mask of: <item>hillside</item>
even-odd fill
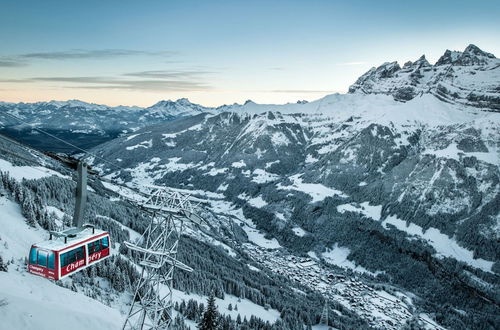
[[[88,159],[108,177],[137,186],[148,184],[166,185],[198,191],[201,195],[221,198],[221,213],[230,211],[263,232],[267,240],[261,246],[267,248],[285,247],[297,254],[306,255],[323,263],[401,288],[417,296],[422,305],[432,307],[442,325],[453,328],[484,327],[497,324],[499,256],[500,167],[500,118],[494,102],[488,105],[465,101],[458,95],[453,102],[436,92],[446,79],[431,79],[435,87],[424,90],[403,101],[387,91],[384,84],[400,86],[405,84],[383,75],[372,81],[374,90],[350,88],[352,93],[331,95],[314,102],[282,105],[260,105],[252,102],[224,109],[223,113],[205,113],[145,128],[97,147],[93,150],[100,158],[116,160],[119,169],[92,158]],[[470,47],[449,63],[443,58],[434,66],[448,66],[459,72],[453,80],[454,86],[472,86],[466,68],[484,76],[473,84],[489,83],[494,88],[498,71],[495,56],[475,54],[475,47]],[[467,315],[484,320],[473,325]],[[259,260],[278,270],[278,262],[269,264]],[[252,233],[246,232],[247,239],[252,240]]]
[[[120,245],[123,241],[137,238],[149,220],[138,207],[103,186],[99,180],[91,179],[89,190],[89,205],[85,220],[111,233],[113,257],[99,264],[63,280],[54,282],[26,273],[26,258],[31,244],[46,240],[48,236],[47,229],[56,229],[72,215],[74,183],[71,170],[38,152],[0,136],[0,166],[0,210],[3,215],[0,228],[0,270],[1,283],[0,287],[2,324],[12,328],[54,329],[70,323],[74,329],[81,329],[96,326],[112,329],[120,328],[130,304],[138,276],[135,262]],[[178,272],[175,277],[175,288],[176,313],[180,316],[175,321],[178,327],[189,326],[193,329],[202,312],[202,305],[211,291],[216,293],[219,312],[232,318],[225,321],[233,328],[239,314],[243,326],[249,322],[260,327],[266,324],[286,325],[312,316],[313,321],[319,316],[321,305],[314,293],[303,288],[300,295],[293,290],[296,285],[284,278],[265,271],[255,271],[250,268],[250,260],[235,245],[235,250],[202,231],[190,229],[181,241],[180,259],[195,268],[195,273]],[[345,324],[364,324],[356,315],[345,309]],[[300,314],[289,311],[283,319],[281,313],[290,306],[302,306]]]

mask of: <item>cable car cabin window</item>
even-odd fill
[[[108,237],[105,237],[101,240],[102,244],[102,249],[105,249],[109,247],[109,242]]]
[[[74,262],[84,258],[84,248],[83,246],[73,250],[69,251],[61,255],[61,267],[64,267]]]
[[[47,267],[48,255],[49,254],[45,251],[38,251],[37,265],[38,264],[40,266]]]
[[[32,247],[30,251],[30,255],[29,262],[31,264],[37,264],[37,248]]]
[[[88,246],[89,254],[95,253],[100,251],[101,249],[100,240],[97,240],[97,241],[89,243]]]
[[[48,268],[50,269],[54,269],[55,267],[55,253],[51,252],[50,251],[48,258]]]
[[[51,251],[46,251],[40,250],[37,248],[31,248],[30,252],[29,261],[30,264],[44,267],[48,267],[50,269],[55,269],[55,253]]]

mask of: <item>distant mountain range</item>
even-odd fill
[[[0,131],[43,150],[74,152],[74,148],[69,148],[39,138],[39,133],[33,128],[41,128],[57,136],[63,137],[79,147],[89,148],[144,127],[169,121],[173,119],[205,113],[220,113],[226,111],[263,111],[292,108],[299,112],[309,112],[310,108],[305,101],[284,105],[260,105],[248,100],[243,104],[224,105],[219,107],[206,107],[192,103],[187,99],[183,98],[176,101],[166,100],[146,108],[122,106],[114,107],[88,103],[76,100],[29,103],[10,103],[0,102]],[[349,94],[376,94],[391,95],[396,101],[405,102],[419,96],[430,94],[445,102],[473,107],[481,110],[499,112],[500,108],[500,61],[492,54],[483,51],[474,45],[470,45],[462,52],[447,50],[435,65],[431,65],[423,56],[414,62],[407,62],[401,67],[397,62],[385,63],[378,67],[371,69],[357,80],[349,89]],[[4,114],[9,113],[20,118],[29,125],[24,124]],[[322,102],[318,102],[318,106],[323,107]]]

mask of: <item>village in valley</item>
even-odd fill
[[[314,257],[299,257],[289,254],[283,249],[269,249],[249,243],[244,243],[245,252],[259,265],[291,279],[300,284],[322,294],[329,303],[337,302],[360,316],[375,328],[392,329],[400,329],[409,319],[419,318],[428,329],[442,329],[424,314],[417,314],[411,302],[411,298],[399,292],[389,293],[384,290],[376,288],[376,284],[366,282],[356,275],[350,274],[338,268],[334,269]],[[257,267],[249,265],[251,270],[260,271]],[[338,315],[342,315],[340,311],[332,309]],[[336,317],[332,314],[331,319]]]

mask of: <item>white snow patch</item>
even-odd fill
[[[292,229],[292,230],[296,236],[302,237],[306,235],[308,233],[300,227],[295,227],[293,228]]]
[[[217,191],[226,191],[228,187],[228,184],[220,184],[218,188],[217,187]]]
[[[313,163],[318,161],[320,159],[318,159],[314,157],[310,154],[308,154],[306,158],[305,163],[309,163],[307,164]]]
[[[473,267],[481,269],[488,272],[492,272],[492,267],[494,262],[485,260],[480,258],[474,258],[474,252],[460,246],[457,241],[440,232],[438,229],[431,227],[424,232],[422,227],[412,223],[407,224],[406,221],[400,219],[393,215],[392,215],[383,220],[382,225],[386,228],[389,223],[398,229],[407,233],[410,235],[414,235],[424,239],[436,250],[439,256],[450,257],[468,264]]]
[[[209,172],[208,172],[203,175],[215,176],[221,174],[223,174],[228,171],[228,168],[211,168]]]
[[[364,202],[359,204],[359,206],[353,205],[352,203],[350,204],[345,204],[339,205],[337,206],[337,210],[339,213],[352,212],[360,213],[374,220],[380,220],[382,207],[381,205],[373,206],[368,203],[370,202]]]
[[[126,139],[126,141],[128,141],[140,135],[141,134],[135,134],[128,136]]]
[[[279,212],[275,212],[275,216],[279,219],[285,221],[286,219],[283,213]]]
[[[274,160],[276,161],[268,162],[266,163],[265,166],[266,169],[270,167],[274,164],[276,164],[280,163],[280,160]]]
[[[151,148],[152,146],[152,139],[151,139],[139,143],[139,144],[132,146],[130,146],[126,147],[126,150],[132,150],[140,148]]]
[[[276,188],[283,190],[294,190],[304,192],[312,197],[311,203],[322,201],[327,197],[335,196],[344,197],[348,197],[344,193],[340,191],[335,189],[329,188],[321,184],[309,183],[304,183],[300,176],[303,174],[297,174],[290,177],[290,179],[293,183],[289,186],[283,186],[279,183]]]
[[[247,299],[237,297],[226,293],[224,299],[215,298],[218,311],[222,314],[231,316],[232,320],[236,320],[239,313],[242,318],[246,317],[248,321],[252,315],[256,316],[267,322],[273,323],[280,318],[280,312],[271,308],[267,310],[262,306],[258,305]],[[184,292],[174,289],[173,292],[173,300],[180,303],[183,299],[187,302],[190,298],[200,303],[206,304],[208,297],[195,294],[187,294]],[[233,310],[229,312],[228,307],[231,303]],[[234,309],[235,304],[239,310]]]
[[[283,145],[286,146],[291,143],[284,133],[280,132],[276,132],[271,136],[271,140],[274,146],[275,145],[279,146]]]
[[[255,169],[252,174],[253,176],[252,181],[256,183],[261,184],[270,182],[275,181],[279,179],[279,175],[273,174],[266,171],[262,169]]]
[[[15,166],[6,160],[0,159],[0,171],[9,173],[9,176],[21,182],[23,178],[28,180],[33,179],[38,179],[55,175],[64,178],[70,178],[67,176],[63,175],[60,173],[46,168],[41,166]]]
[[[259,208],[261,208],[267,206],[268,204],[260,195],[256,197],[248,200],[248,203],[253,206]]]
[[[321,255],[327,262],[342,268],[347,268],[357,272],[370,274],[376,277],[376,273],[371,272],[361,266],[355,264],[354,262],[347,259],[350,253],[350,249],[346,247],[340,247],[336,242],[332,249],[328,249],[327,252],[323,252]]]
[[[246,167],[246,163],[242,160],[238,161],[240,162],[233,162],[231,166],[235,168],[239,168]]]

